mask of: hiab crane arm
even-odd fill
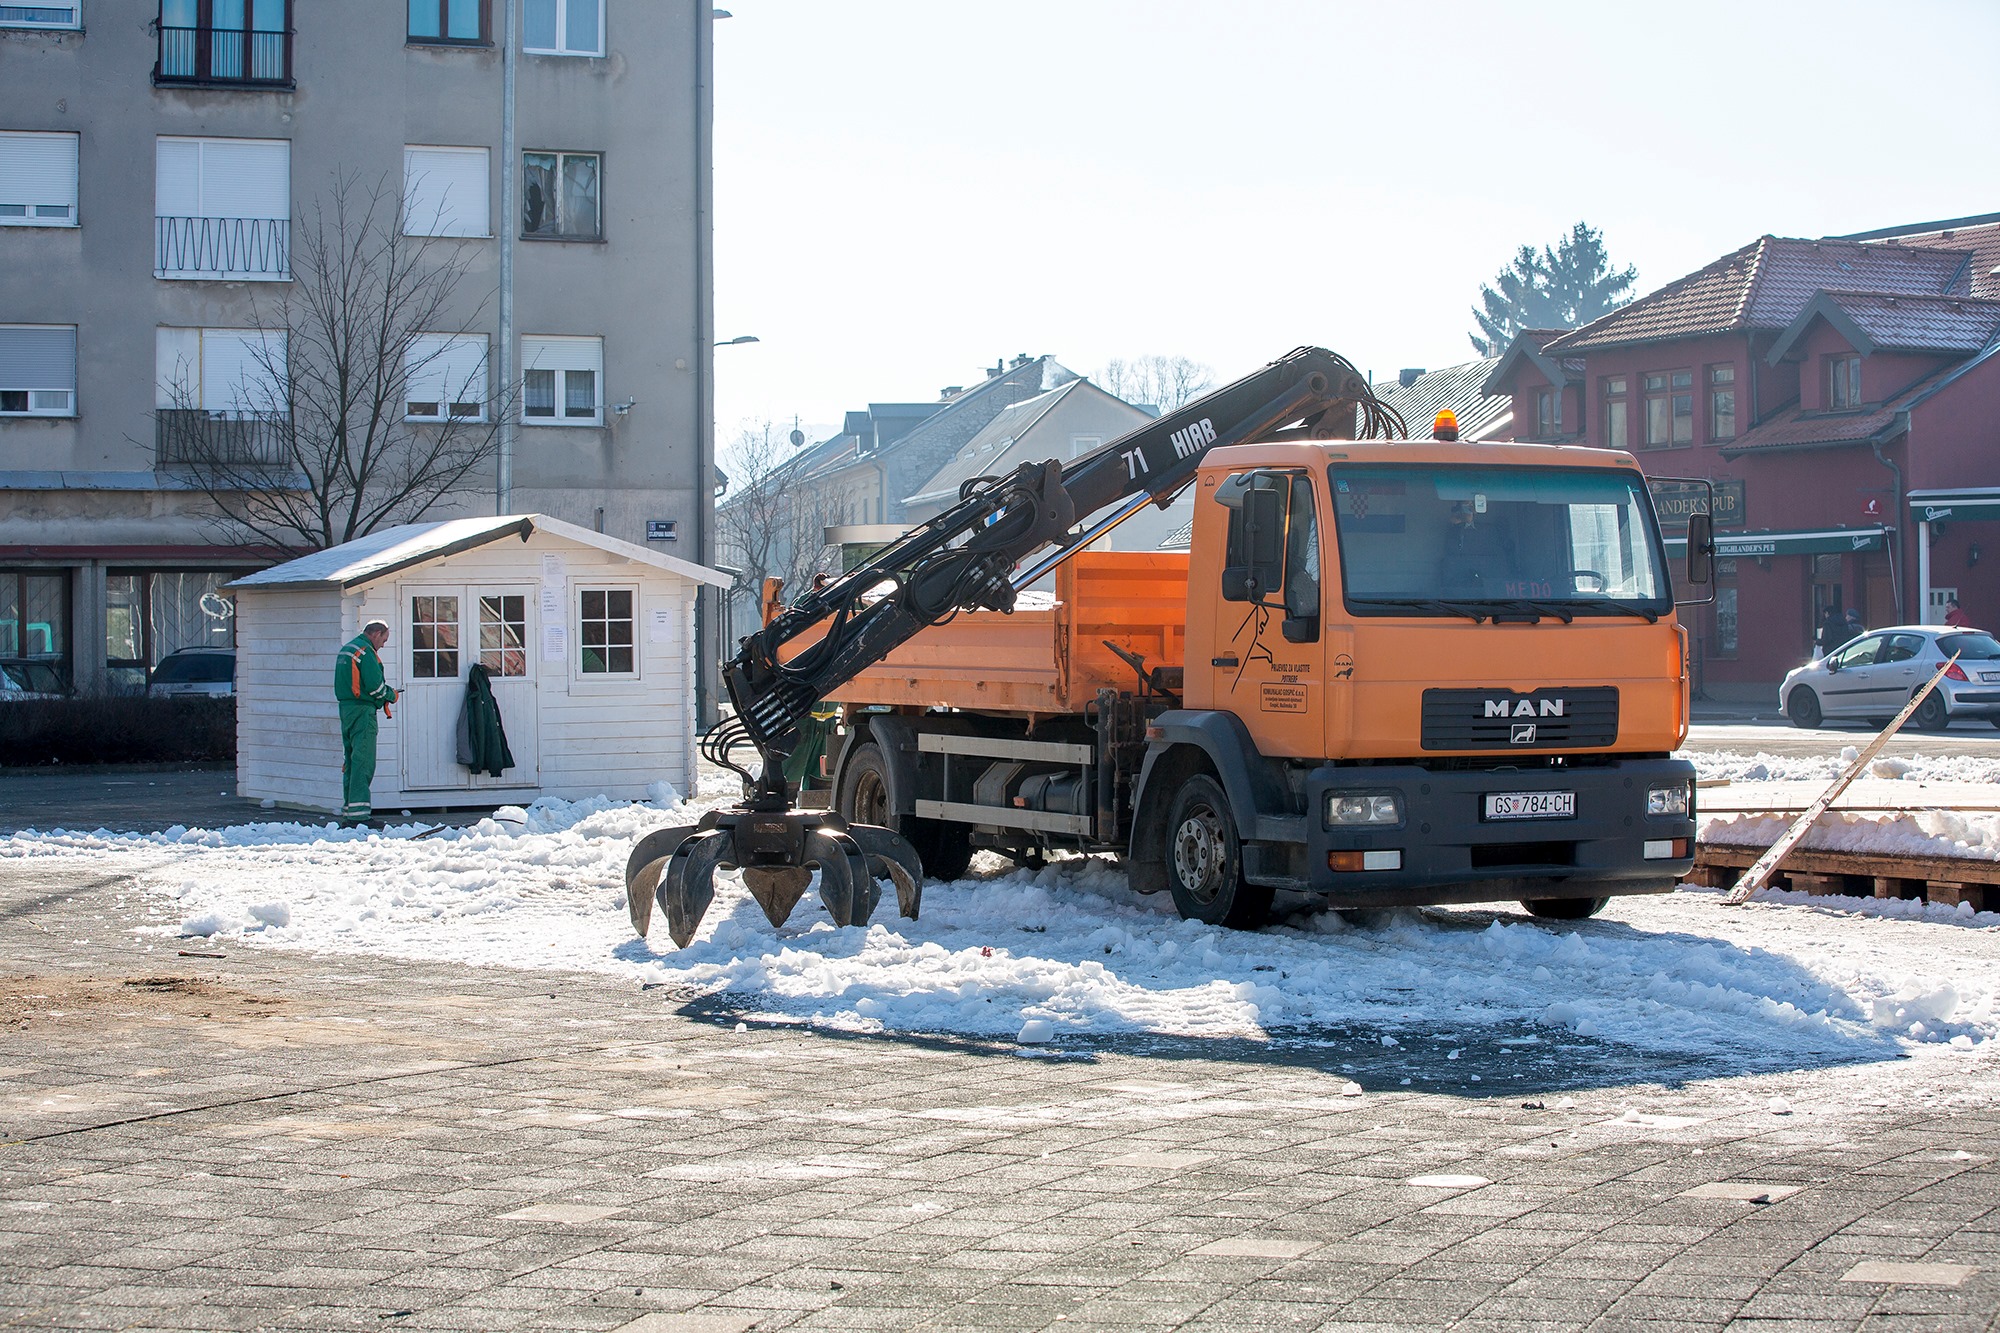
[[[782,769],[813,706],[927,627],[964,610],[1012,611],[1017,593],[1146,503],[1169,504],[1214,448],[1275,439],[1372,438],[1402,433],[1402,422],[1347,360],[1323,349],[1306,346],[1064,465],[1051,461],[1023,464],[1008,475],[967,481],[957,504],[913,530],[840,579],[811,593],[744,640],[722,674],[736,714],[703,739],[703,756],[742,773],[752,792],[738,807],[708,812],[697,825],[657,830],[635,846],[627,865],[628,906],[634,928],[645,936],[657,899],[676,945],[690,944],[712,899],[714,871],[734,865],[774,926],[783,924],[819,867],[821,899],[838,926],[867,921],[879,900],[878,874],[894,881],[903,917],[918,916],[923,869],[914,849],[891,829],[849,823],[829,812],[792,810]],[[737,766],[730,755],[745,742],[755,746],[763,764],[756,774]],[[1017,573],[1020,563],[1049,546],[1049,557]],[[788,653],[801,638],[823,628],[817,641]],[[1096,525],[1079,530],[1078,523],[1102,514]]]

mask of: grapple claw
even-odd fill
[[[643,939],[649,932],[656,888],[672,854],[696,830],[696,826],[680,826],[657,830],[640,839],[629,856],[625,873],[629,917],[636,934]]]
[[[890,829],[879,826],[852,824],[846,830],[864,852],[871,873],[877,877],[887,876],[896,888],[899,912],[903,918],[914,920],[919,916],[923,876],[921,861],[914,849],[903,837]]]
[[[829,824],[813,829],[804,837],[804,859],[818,864],[820,871],[820,896],[835,924],[842,927],[867,922],[879,900],[880,891],[858,844],[843,830]]]
[[[716,869],[729,861],[733,839],[729,833],[719,829],[709,829],[689,837],[675,850],[668,867],[658,884],[657,901],[666,914],[669,932],[677,947],[685,948],[693,941],[701,921],[714,896],[713,880]]]
[[[811,871],[804,867],[743,867],[742,874],[747,888],[774,927],[782,927],[811,882]]]

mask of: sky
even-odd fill
[[[819,440],[868,401],[931,401],[1006,357],[1046,354],[1087,375],[1114,358],[1185,354],[1231,381],[1302,343],[1329,347],[1378,377],[1472,360],[1470,306],[1521,244],[1552,244],[1578,219],[1601,229],[1614,263],[1637,265],[1642,294],[1764,234],[1816,236],[1999,211],[2000,5],[1992,0],[1905,0],[1894,8],[1845,0],[1558,4],[1473,0],[1006,0],[717,0],[715,150],[716,337],[760,340],[716,350],[717,445],[765,419]]]

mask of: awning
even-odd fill
[[[2000,488],[1916,489],[1906,494],[1914,519],[1925,522],[1937,522],[1949,519],[2000,519]]]
[[[1876,551],[1885,549],[1888,528],[1875,527],[1860,529],[1829,529],[1786,531],[1744,531],[1715,534],[1715,555],[1719,558],[1729,558]],[[1665,543],[1670,552],[1678,554],[1686,550],[1685,536],[1665,538]]]

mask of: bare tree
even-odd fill
[[[716,520],[719,561],[737,570],[729,595],[730,621],[738,635],[755,627],[765,578],[779,577],[794,594],[808,586],[813,575],[833,568],[832,554],[825,544],[824,529],[829,520],[828,505],[784,432],[768,420],[746,423],[724,453],[720,464],[730,480],[728,498],[717,507]]]
[[[449,239],[405,235],[401,190],[385,177],[368,186],[343,173],[292,226],[291,281],[276,300],[255,306],[249,331],[187,333],[220,339],[221,346],[192,347],[160,369],[165,407],[155,413],[160,463],[189,472],[217,520],[236,537],[291,551],[319,549],[354,539],[382,526],[418,521],[491,463],[497,454],[499,425],[515,396],[490,384],[484,334],[471,331],[484,306],[465,313],[454,298],[467,273],[470,250]]]
[[[1213,387],[1214,375],[1212,368],[1181,355],[1148,354],[1131,360],[1111,359],[1096,380],[1099,386],[1127,402],[1156,406],[1163,412],[1173,411]]]

